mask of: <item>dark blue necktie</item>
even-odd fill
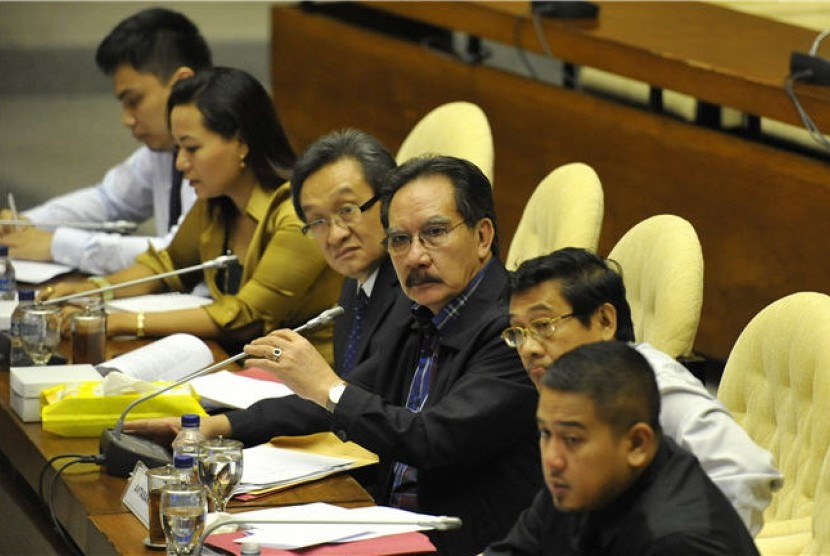
[[[177,223],[182,211],[181,202],[181,189],[183,178],[183,174],[176,167],[176,159],[178,151],[174,151],[170,193],[168,221],[168,229],[173,228]]]
[[[361,336],[362,324],[369,301],[369,299],[364,292],[362,288],[359,288],[355,301],[354,308],[354,316],[351,330],[348,337],[347,341],[345,354],[341,371],[341,376],[345,377],[354,367],[357,361],[358,346]]]

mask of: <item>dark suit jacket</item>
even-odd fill
[[[416,367],[419,336],[410,310],[411,301],[400,295],[375,343],[378,349],[354,369],[333,416],[314,404],[293,397],[262,401],[245,411],[228,413],[235,437],[247,443],[264,442],[273,435],[304,434],[331,429],[343,439],[352,440],[379,455],[378,484],[387,486],[378,499],[379,504],[388,504],[391,465],[398,460],[418,468],[419,512],[460,517],[465,525],[459,530],[429,534],[443,555],[460,556],[479,553],[489,543],[504,537],[522,510],[528,506],[542,483],[535,418],[537,395],[515,351],[504,344],[499,333],[508,326],[507,303],[502,295],[506,282],[506,270],[500,261],[492,260],[483,279],[449,330],[442,333],[437,366],[426,405],[419,414],[404,408],[408,389]]]
[[[383,327],[396,300],[402,295],[397,276],[389,258],[385,257],[379,268],[378,272],[363,322],[356,360],[357,365],[364,360],[372,350],[371,346],[377,335],[377,331]],[[346,279],[342,287],[339,303],[345,310],[344,315],[334,321],[334,337],[333,341],[334,359],[334,370],[346,378],[349,378],[341,372],[348,337],[352,327],[357,289],[357,281],[353,279]]]

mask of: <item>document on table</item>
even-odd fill
[[[14,267],[17,281],[32,284],[40,284],[49,280],[59,275],[73,271],[73,267],[57,263],[13,259],[12,263]]]
[[[107,309],[130,312],[159,312],[195,308],[212,303],[212,299],[192,294],[185,294],[177,292],[171,292],[169,293],[144,295],[117,299],[107,302]]]
[[[276,523],[251,525],[247,535],[234,542],[254,542],[264,546],[290,550],[326,543],[359,541],[382,536],[425,530],[431,528],[415,524],[420,518],[430,521],[434,517],[398,509],[379,506],[347,509],[323,503],[312,503],[303,505],[264,509],[233,514],[234,519],[273,519]],[[356,520],[371,522],[366,524],[335,523],[339,521],[354,521]],[[287,523],[279,523],[281,521],[309,521],[309,524]],[[413,521],[413,525],[393,523],[401,521]],[[383,522],[393,522],[387,525]]]
[[[278,448],[270,444],[264,444],[259,446],[245,449],[243,453],[244,462],[243,473],[240,483],[234,490],[235,494],[271,489],[284,485],[295,484],[321,478],[353,467],[356,463],[355,459],[333,457],[298,451]]]
[[[97,367],[104,376],[114,370],[137,379],[147,381],[165,380],[176,381],[198,370],[206,367],[214,362],[213,354],[207,344],[196,336],[183,333],[177,333],[165,337],[99,364]]]
[[[218,406],[239,409],[244,409],[263,399],[270,398],[278,398],[293,394],[292,390],[282,383],[247,377],[225,370],[194,379],[190,383],[202,399]]]

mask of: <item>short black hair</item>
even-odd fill
[[[265,88],[251,75],[240,69],[221,67],[215,67],[176,82],[171,91],[167,105],[168,127],[173,107],[180,105],[193,104],[201,113],[203,126],[226,139],[238,138],[248,146],[249,150],[244,162],[251,167],[261,186],[274,190],[289,179],[295,156],[278,117],[275,106]]]
[[[523,292],[547,281],[557,281],[561,288],[562,296],[571,306],[573,313],[585,327],[590,324],[591,315],[606,302],[613,305],[617,314],[617,327],[615,336],[617,340],[631,342],[635,341],[633,324],[620,267],[615,261],[602,258],[587,249],[571,247],[566,247],[521,263],[517,269],[509,274],[508,285],[509,296]]]
[[[101,71],[107,75],[112,75],[120,66],[127,64],[133,67],[136,71],[150,73],[163,82],[167,82],[179,67],[187,67],[197,72],[210,67],[212,63],[211,54],[206,42],[195,25],[186,17],[180,13],[162,8],[150,8],[139,12],[120,22],[99,44],[96,54],[96,62]]]
[[[586,344],[564,354],[547,369],[542,380],[543,387],[568,392],[586,394],[594,401],[597,416],[609,425],[618,437],[637,422],[647,423],[657,434],[661,434],[659,419],[661,401],[653,369],[644,356],[626,342],[611,341]]]
[[[351,159],[358,163],[362,170],[364,178],[376,195],[380,193],[385,178],[389,171],[397,167],[394,157],[378,139],[371,135],[358,129],[347,128],[324,135],[307,148],[294,165],[291,182],[292,199],[296,213],[304,222],[306,219],[300,203],[300,193],[307,178],[322,168],[343,159]]]
[[[488,179],[476,165],[464,159],[449,156],[423,155],[409,160],[388,174],[381,196],[381,218],[384,228],[388,228],[388,216],[389,206],[395,193],[407,184],[421,177],[441,175],[448,178],[454,188],[456,207],[468,227],[473,228],[483,217],[492,220],[494,232],[491,250],[495,257],[499,259],[499,236],[493,196],[492,187]]]

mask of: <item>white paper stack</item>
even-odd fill
[[[199,377],[191,381],[193,387],[202,399],[203,404],[208,401],[212,406],[240,409],[244,409],[263,399],[272,398],[278,398],[293,394],[292,390],[282,383],[244,376],[225,370]]]
[[[431,527],[416,524],[421,520],[427,522],[434,520],[434,516],[419,514],[399,509],[379,506],[347,509],[323,503],[314,503],[302,505],[258,510],[233,514],[234,519],[275,520],[275,524],[262,524],[252,525],[246,536],[234,542],[254,542],[264,546],[288,550],[294,550],[323,543],[359,541],[377,537],[430,529]],[[364,521],[367,523],[335,523],[341,521]],[[310,521],[306,525],[288,521]],[[401,524],[402,520],[413,524]]]
[[[351,468],[357,461],[353,459],[333,457],[279,448],[268,444],[245,449],[243,455],[243,475],[240,483],[234,490],[234,494],[253,492],[309,481],[327,476]]]

